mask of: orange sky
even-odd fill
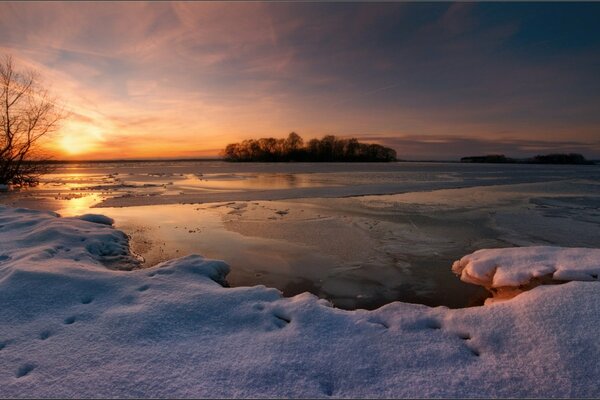
[[[35,68],[71,115],[47,145],[58,159],[94,159],[215,156],[229,142],[264,136],[285,137],[292,129],[307,138],[333,133],[394,146],[402,158],[448,158],[475,153],[502,152],[515,155],[545,151],[579,151],[589,155],[600,155],[600,126],[597,64],[600,45],[596,20],[600,7],[579,5],[573,17],[583,36],[573,37],[559,6],[545,5],[548,13],[518,5],[448,4],[370,4],[153,2],[114,3],[0,2],[0,52],[12,54],[18,66]],[[548,23],[554,30],[545,34],[546,44],[534,35]],[[505,7],[504,17],[491,17],[490,7]]]

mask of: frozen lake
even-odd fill
[[[116,220],[115,226],[130,235],[132,249],[144,258],[146,266],[191,253],[225,260],[233,268],[227,280],[231,286],[262,284],[279,288],[286,296],[308,291],[330,300],[342,308],[375,308],[395,300],[453,307],[480,305],[488,294],[484,289],[461,282],[449,271],[453,261],[480,248],[544,245],[600,247],[600,166],[510,165],[442,163],[336,164],[287,163],[275,164],[240,164],[210,161],[198,162],[93,163],[60,165],[53,174],[45,176],[38,187],[2,195],[3,204],[56,211],[65,216],[92,213],[106,214]]]

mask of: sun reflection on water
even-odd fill
[[[95,194],[73,194],[72,197],[62,200],[62,208],[57,212],[62,216],[66,217],[80,215],[90,212],[90,208],[94,205],[100,202],[102,199],[99,195]]]

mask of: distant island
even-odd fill
[[[355,138],[345,139],[330,135],[325,136],[321,139],[312,139],[305,145],[302,137],[293,131],[286,139],[269,138],[251,139],[236,143],[228,144],[223,152],[225,161],[244,162],[288,162],[292,161],[303,162],[387,162],[396,161],[396,153],[394,149],[376,144],[361,143]]]
[[[464,163],[509,163],[532,164],[562,164],[585,165],[590,165],[595,164],[594,162],[586,159],[583,155],[576,153],[553,153],[555,154],[542,155],[538,155],[532,158],[520,159],[506,157],[505,155],[500,154],[496,154],[481,156],[475,156],[463,157],[460,161]]]

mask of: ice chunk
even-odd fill
[[[529,247],[491,249],[484,249],[465,256],[454,262],[452,269],[463,281],[493,288],[524,285],[530,282],[534,278],[549,276],[556,280],[571,281],[569,280],[586,281],[598,280],[600,273],[600,249],[580,248],[567,248],[547,246],[533,246]]]

